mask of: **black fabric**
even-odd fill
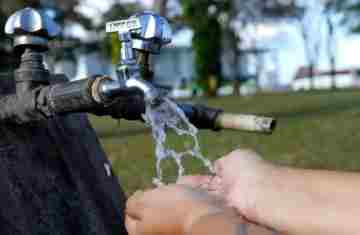
[[[72,234],[117,235],[126,234],[123,214],[125,202],[125,197],[120,187],[116,176],[108,174],[106,167],[109,163],[85,114],[77,114],[61,117],[55,117],[48,120],[28,125],[0,124],[0,235],[32,234],[41,234],[64,235]],[[4,95],[14,93],[13,81],[0,79],[0,94]]]

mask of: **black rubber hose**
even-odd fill
[[[224,110],[211,108],[201,105],[179,104],[179,107],[183,110],[185,114],[193,125],[200,129],[209,129],[215,131],[219,131],[220,129],[216,127],[216,121],[218,116],[222,113],[224,112],[222,111]]]
[[[98,106],[98,105],[91,95],[91,88],[93,81],[92,79],[84,79],[78,81],[62,83],[57,84],[50,87],[48,91],[47,99],[48,99],[47,103],[53,113],[60,114],[64,114],[76,112],[88,112]]]

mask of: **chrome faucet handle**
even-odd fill
[[[163,17],[151,12],[144,12],[142,13],[133,15],[129,19],[123,20],[118,21],[108,22],[106,26],[106,32],[110,33],[112,32],[116,32],[120,34],[126,32],[130,32],[132,37],[132,48],[136,50],[143,51],[153,54],[158,54],[163,46],[170,43],[172,39],[172,31],[169,22]]]
[[[150,83],[145,80],[141,79],[141,68],[136,57],[134,50],[146,54],[156,54],[160,52],[161,47],[171,42],[172,32],[169,24],[165,18],[150,12],[146,12],[132,16],[125,20],[114,21],[106,23],[106,33],[117,33],[121,44],[121,60],[117,69],[118,78],[115,80],[104,82],[101,86],[100,92],[106,97],[111,97],[112,93],[120,91],[124,88],[139,88],[144,94],[145,102],[153,104],[158,102],[161,95],[157,89]]]
[[[160,52],[161,47],[168,44],[172,42],[172,30],[168,21],[163,17],[151,12],[143,12],[145,13],[136,14],[130,18],[139,18],[142,28],[133,34],[133,48],[141,51],[142,50],[152,53],[156,54]]]
[[[16,12],[8,18],[5,27],[5,33],[14,37],[14,47],[25,46],[36,46],[43,49],[43,50],[47,50],[48,46],[48,41],[54,38],[60,34],[61,30],[59,26],[47,15],[35,9],[31,8],[25,8]]]

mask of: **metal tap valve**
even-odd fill
[[[133,43],[132,47],[136,50],[148,52],[152,54],[158,54],[163,46],[171,43],[172,37],[172,31],[170,25],[166,19],[154,13],[150,12],[145,12],[133,15],[129,19],[109,22],[106,25],[106,32],[109,33],[116,32],[120,34],[130,31]]]
[[[160,16],[150,12],[146,12],[129,17],[129,19],[109,22],[106,25],[106,33],[117,33],[121,44],[121,54],[120,63],[117,68],[118,78],[117,80],[107,81],[100,87],[100,92],[106,97],[110,97],[119,90],[126,88],[137,88],[143,91],[146,101],[151,103],[157,100],[160,96],[160,94],[156,88],[151,84],[141,78],[140,66],[137,62],[134,50],[144,53],[156,54],[160,52],[161,47],[171,42],[171,36],[172,34],[170,26],[166,19]]]
[[[14,47],[22,47],[35,46],[44,50],[48,50],[48,41],[54,38],[60,34],[61,30],[59,26],[47,15],[39,11],[32,8],[26,8],[16,12],[8,18],[5,28],[5,33],[14,37]]]
[[[13,37],[13,44],[14,50],[18,52],[21,56],[21,60],[19,68],[15,72],[16,88],[19,93],[35,88],[40,84],[49,84],[49,71],[45,69],[43,61],[43,52],[48,50],[48,41],[60,34],[60,28],[50,17],[43,13],[32,8],[26,8],[16,12],[8,18],[5,27],[5,33]]]

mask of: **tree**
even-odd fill
[[[326,20],[327,30],[327,53],[329,58],[329,62],[331,69],[331,73],[332,89],[336,89],[336,66],[337,44],[337,30],[339,26],[340,26],[344,19],[343,14],[338,14],[345,10],[346,10],[350,3],[350,0],[326,0],[324,3],[324,16]]]
[[[300,34],[303,40],[305,57],[307,61],[309,71],[310,85],[310,89],[313,89],[315,85],[314,82],[314,77],[315,71],[319,61],[320,56],[321,48],[323,41],[322,33],[321,32],[323,24],[323,19],[322,15],[323,7],[322,3],[319,1],[298,1],[301,3],[297,3],[305,10],[295,18],[299,28]]]
[[[342,9],[342,11],[346,17],[346,25],[350,28],[352,32],[357,33],[359,33],[360,31],[360,24],[358,20],[360,13],[360,0],[352,0],[354,1],[348,0],[348,3],[344,9]]]
[[[222,28],[219,17],[220,17],[222,13],[228,9],[228,1],[200,0],[195,1],[191,0],[181,0],[181,5],[182,3],[184,21],[194,30],[193,47],[195,54],[195,64],[200,83],[209,96],[216,96],[219,83],[222,75],[221,70],[222,40]]]
[[[188,25],[194,30],[193,47],[195,54],[195,64],[197,73],[202,86],[207,90],[209,95],[214,95],[220,82],[213,82],[221,80],[221,57],[225,54],[233,54],[232,64],[235,69],[238,65],[239,55],[239,47],[244,35],[240,34],[247,26],[252,25],[256,28],[256,25],[267,20],[281,20],[298,15],[299,10],[294,0],[282,1],[284,0],[249,0],[245,1],[231,0],[201,0],[197,1],[187,0],[179,0],[182,6],[183,15],[175,17],[176,21],[184,23]],[[163,9],[170,6],[165,5],[171,1],[156,1],[157,10],[161,5]],[[255,34],[253,38],[253,44],[256,46],[257,39]],[[238,87],[233,90],[238,90]]]
[[[301,34],[304,42],[304,47],[306,58],[308,62],[312,89],[314,85],[314,72],[318,62],[321,51],[321,48],[324,43],[322,36],[325,35],[321,30],[326,27],[326,49],[331,70],[332,89],[336,89],[336,66],[337,44],[337,30],[341,24],[347,21],[345,15],[349,17],[349,14],[344,14],[350,6],[357,7],[353,0],[340,0],[304,1],[298,0],[297,4],[303,7],[304,12],[297,17]],[[360,3],[359,5],[359,11],[360,9]]]
[[[237,47],[246,42],[252,47],[251,50],[255,55],[258,50],[258,34],[256,29],[260,23],[276,22],[296,17],[298,15],[303,11],[295,4],[295,0],[284,1],[274,0],[257,0],[239,1],[233,0],[229,15],[233,33],[237,37],[233,39]],[[260,88],[258,79],[262,68],[263,62],[260,57],[256,56],[257,75],[255,77],[256,86]],[[238,94],[239,87],[241,82],[238,77],[234,83],[234,93]],[[238,60],[244,50],[239,51],[238,48],[234,48],[237,52],[236,59]],[[250,28],[253,30],[245,30]]]
[[[240,95],[240,80],[238,75],[239,71],[238,72],[239,60],[239,50],[240,38],[234,26],[234,22],[236,19],[238,14],[238,10],[236,6],[237,0],[229,0],[229,9],[227,17],[223,21],[223,46],[224,54],[230,59],[228,62],[233,69],[233,81],[234,79],[233,86],[233,95]]]
[[[167,17],[167,5],[169,1],[167,0],[158,0],[154,2],[155,6],[155,10],[162,16]]]

